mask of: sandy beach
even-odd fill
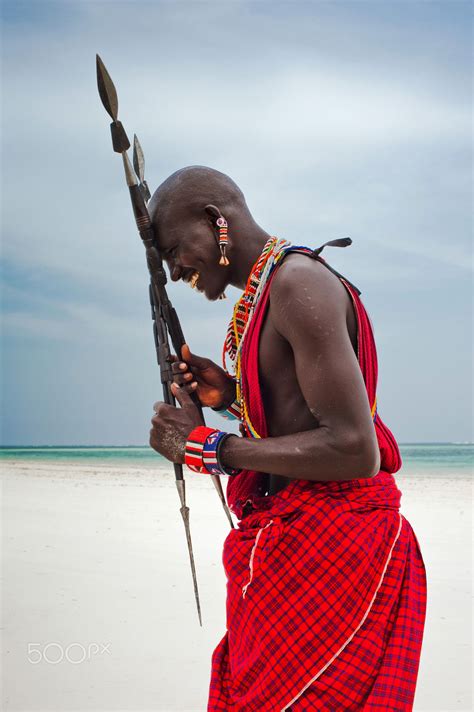
[[[15,461],[2,463],[3,552],[3,710],[104,711],[202,712],[206,709],[211,653],[225,631],[225,578],[221,562],[222,544],[229,526],[210,480],[187,476],[187,491],[203,615],[203,629],[198,624],[183,530],[172,471],[166,467],[146,468]],[[401,511],[411,523],[420,543],[428,575],[428,613],[414,710],[421,712],[446,712],[471,709],[471,570],[472,487],[468,476],[435,476],[411,473],[396,476],[403,494]]]

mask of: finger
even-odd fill
[[[190,372],[183,374],[178,374],[174,375],[173,380],[174,383],[181,387],[185,386],[190,385],[193,380],[193,376]]]
[[[175,375],[174,380],[179,385],[190,383],[194,378],[193,374],[189,372],[184,373]]]
[[[175,373],[179,373],[184,372],[188,370],[188,365],[185,363],[181,361],[175,361],[172,365],[172,372]]]
[[[208,368],[209,360],[205,358],[196,355],[191,352],[188,344],[183,344],[181,351],[183,360],[189,364],[197,368],[202,369]]]
[[[173,383],[171,387],[172,392],[178,402],[182,408],[188,407],[190,406],[195,407],[195,406],[188,392],[186,387],[181,389],[177,384]]]
[[[184,384],[178,387],[181,389],[186,391],[186,393],[191,394],[195,391],[197,387],[197,384],[198,383],[194,382],[190,384]]]
[[[159,452],[160,440],[154,428],[152,428],[149,432],[149,445],[154,449]]]
[[[167,415],[171,411],[175,410],[175,407],[173,405],[162,402],[156,402],[153,407],[155,414],[152,419],[152,423],[154,420],[157,424],[166,419]]]

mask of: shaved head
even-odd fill
[[[269,236],[258,226],[249,211],[243,193],[233,180],[220,171],[204,166],[190,166],[177,171],[167,178],[156,190],[149,204],[149,210],[157,248],[168,265],[172,281],[182,280],[191,283],[210,300],[219,298],[227,285],[244,286],[251,267]],[[219,227],[216,220],[223,216],[228,224],[227,258],[231,261],[222,266],[219,242]]]
[[[201,166],[190,166],[178,170],[167,178],[154,193],[149,205],[149,209],[154,224],[159,230],[168,225],[172,221],[183,219],[187,220],[194,217],[202,217],[204,208],[208,204],[218,205],[223,214],[232,215],[237,211],[249,213],[243,193],[233,180],[227,175],[209,167]]]

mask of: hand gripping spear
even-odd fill
[[[185,341],[178,317],[168,297],[165,285],[167,281],[160,254],[156,245],[155,235],[147,208],[150,192],[144,177],[144,157],[138,138],[134,136],[133,169],[127,154],[130,144],[126,133],[121,122],[117,120],[118,110],[118,100],[115,87],[100,57],[97,54],[97,78],[99,94],[104,107],[112,119],[111,128],[113,150],[122,155],[125,174],[137,227],[145,248],[150,278],[149,294],[157,359],[159,364],[165,402],[175,406],[175,400],[171,390],[171,384],[173,380],[168,333],[175,351],[178,356]],[[189,521],[189,508],[186,504],[185,486],[182,465],[174,463],[176,485],[181,503],[180,511],[184,522],[199,622],[202,627],[201,612]],[[232,519],[226,503],[219,476],[213,475],[212,479],[230,524],[233,529]],[[197,406],[202,411],[197,394],[190,394]]]

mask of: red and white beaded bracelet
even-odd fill
[[[229,433],[205,426],[197,426],[188,436],[185,448],[185,464],[193,471],[200,473],[216,475],[225,474],[233,476],[240,473],[241,469],[226,468],[219,462],[219,451],[222,444],[233,433]]]

